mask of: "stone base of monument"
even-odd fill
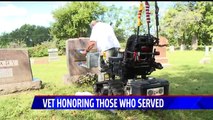
[[[0,95],[3,95],[13,93],[24,91],[31,90],[36,90],[41,89],[42,81],[38,79],[36,79],[32,81],[21,82],[8,84],[6,84],[0,85]]]
[[[211,58],[209,57],[205,57],[200,60],[200,64],[210,64],[211,62]]]
[[[77,81],[80,76],[79,75],[71,76],[68,74],[64,75],[63,78],[64,84],[72,84],[76,81]]]

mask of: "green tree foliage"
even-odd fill
[[[10,35],[7,33],[3,33],[0,37],[0,48],[2,48],[6,46],[11,42]]]
[[[107,23],[113,23],[113,25],[117,38],[118,36],[119,41],[122,41],[127,40],[130,35],[135,34],[136,34],[137,30],[137,19],[138,17],[139,3],[138,6],[131,6],[126,9],[125,9],[122,7],[116,7],[115,5],[109,6],[106,12],[103,16],[100,17],[101,20]],[[142,24],[140,27],[140,34],[147,34],[147,27],[145,10],[144,8],[141,18]],[[152,28],[152,30],[154,25],[155,27],[154,8],[154,2],[148,2],[150,3],[151,21],[150,28]],[[145,4],[144,7],[145,9]]]
[[[51,27],[51,34],[56,42],[57,48],[59,49],[59,53],[61,54],[65,53],[65,40],[69,39],[67,38],[85,37],[89,36],[91,31],[89,24],[91,21],[96,19],[106,11],[106,7],[102,5],[98,2],[70,2],[72,3],[68,3],[63,7],[59,8],[52,12],[55,20]]]
[[[104,5],[103,7],[99,2],[70,2],[72,3],[67,3],[65,6],[55,10],[54,12],[53,10],[53,16],[55,20],[51,28],[51,34],[56,38],[62,40],[62,39],[65,40],[69,38],[80,37],[84,37],[89,35],[90,31],[89,23],[93,20],[98,18],[98,16],[104,13],[105,9]]]
[[[199,44],[203,44],[207,45],[211,44],[213,33],[212,35],[213,25],[212,26],[213,15],[212,2],[183,2],[179,3],[176,3],[174,7],[169,9],[161,20],[161,35],[166,36],[168,39],[170,44],[174,45],[178,45],[183,44],[190,45],[192,40],[194,39],[199,41]]]
[[[200,44],[208,44],[206,45],[213,43],[213,9],[212,5],[213,7],[213,2],[209,2],[211,1],[207,2],[197,2],[196,7],[195,5],[195,9],[199,10],[202,15],[202,19],[198,26],[199,35],[199,39],[201,39]]]
[[[101,17],[100,15],[100,20],[104,22],[112,25],[114,29],[116,36],[117,37],[119,41],[124,41],[128,38],[125,38],[128,36],[126,36],[124,27],[122,27],[122,23],[124,20],[124,18],[122,16],[124,11],[123,7],[119,7],[119,8],[114,5],[108,7],[106,12]]]
[[[139,4],[135,6],[130,6],[125,12],[124,17],[123,15],[124,19],[124,22],[123,27],[125,28],[126,32],[127,35],[129,36],[133,34],[136,34],[137,32],[137,28],[138,28],[137,24],[138,18],[138,12],[140,4]],[[143,1],[143,7],[144,7],[142,11],[141,17],[141,21],[142,25],[139,28],[139,33],[140,35],[147,34],[148,32],[148,27],[147,23],[146,18],[145,3]],[[155,13],[154,2],[149,2],[150,8],[149,10],[151,14],[150,15],[150,22],[149,26],[150,28],[151,34],[154,34],[155,32],[155,24],[156,26],[155,19]]]
[[[46,28],[42,26],[38,26],[26,24],[19,28],[9,33],[5,33],[1,36],[0,37],[0,45],[1,47],[5,47],[11,44],[11,43],[16,44],[19,46],[23,46],[24,43],[27,47],[31,47],[34,46],[38,44],[41,44],[42,42],[51,40],[51,36],[49,34],[49,28]]]

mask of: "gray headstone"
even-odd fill
[[[16,49],[12,50],[8,49],[0,49],[0,94],[2,94],[9,93],[8,90],[9,89],[10,92],[14,90],[16,91],[20,91],[18,90],[17,89],[17,84],[24,83],[26,82],[29,83],[33,82],[33,78],[32,73],[30,61],[29,57],[28,52],[27,50],[20,50]],[[20,90],[22,90],[25,88],[30,90],[29,86],[22,86],[25,87]],[[4,86],[8,86],[8,88],[7,87]],[[39,85],[38,88],[40,87]]]
[[[175,50],[174,46],[170,46],[169,48],[170,52],[174,52]]]
[[[208,56],[209,54],[209,47],[207,46],[205,46],[205,56]]]
[[[59,60],[58,55],[58,49],[56,48],[52,48],[54,49],[48,49],[49,59],[49,61],[55,61]]]
[[[77,80],[80,75],[86,75],[88,73],[98,73],[98,68],[96,67],[88,66],[87,62],[88,63],[90,63],[94,60],[92,60],[94,57],[87,56],[92,59],[86,59],[86,57],[79,52],[83,50],[86,48],[89,41],[89,38],[71,38],[73,39],[68,39],[66,42],[66,51],[67,65],[69,73],[69,75],[65,75],[63,79],[66,84],[71,83],[72,83],[76,80]],[[97,52],[97,47],[95,46],[91,51],[91,53],[93,53]],[[96,54],[87,54],[93,56],[97,56]],[[95,64],[94,64],[93,65],[97,65]],[[91,65],[93,64],[89,64]]]
[[[89,41],[89,38],[73,38],[75,39],[71,39],[67,40],[66,45],[66,50],[67,64],[69,72],[70,77],[71,76],[76,75],[81,75],[85,74],[89,72],[94,73],[96,73],[97,69],[95,68],[89,69],[85,67],[81,67],[82,63],[85,63],[85,65],[87,61],[85,56],[84,56],[78,51],[81,51],[86,48]],[[90,52],[97,52],[96,47]]]
[[[210,64],[211,62],[211,58],[209,57],[204,57],[200,60],[200,64]]]
[[[184,44],[181,44],[180,49],[182,51],[184,51],[186,47]]]

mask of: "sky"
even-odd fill
[[[37,25],[42,26],[48,27],[54,22],[54,18],[52,16],[52,11],[60,7],[63,7],[69,1],[64,1],[56,2],[58,1],[53,2],[49,1],[48,2],[34,1],[28,2],[24,1],[20,2],[15,1],[9,2],[5,1],[0,1],[0,35],[4,32],[9,33],[25,24]],[[131,2],[118,2],[120,1],[112,2],[113,1],[104,2],[104,1],[100,3],[102,3],[105,5],[113,5],[126,7],[133,6],[139,6],[139,2],[135,1]],[[165,13],[167,9],[173,5],[174,5],[174,2],[169,1],[171,2],[158,2],[159,8],[160,8],[159,15],[163,17],[163,13]]]

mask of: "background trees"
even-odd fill
[[[135,34],[137,29],[137,14],[139,5],[129,7],[129,8],[122,7],[118,7],[115,5],[110,6],[106,6],[98,2],[70,2],[64,6],[53,11],[52,14],[55,20],[51,25],[49,29],[45,27],[26,24],[9,33],[3,33],[0,37],[0,47],[31,47],[39,45],[46,41],[51,41],[59,50],[60,54],[65,54],[65,41],[70,38],[83,37],[89,37],[91,30],[89,24],[92,20],[96,19],[110,24],[114,27],[115,33],[118,38],[119,42],[125,42],[131,34]],[[179,46],[183,44],[190,46],[192,43],[196,43],[200,45],[211,45],[213,42],[213,2],[176,2],[175,6],[170,8],[164,13],[162,18],[160,18],[160,35],[165,36],[169,40],[169,44],[172,45]],[[154,2],[150,2],[151,22],[151,33],[154,35],[155,31]],[[141,18],[143,23],[140,29],[140,34],[147,34],[147,29],[145,13],[143,13]],[[162,8],[159,6],[160,10]]]
[[[212,26],[213,20],[213,11],[212,7],[213,3],[211,2],[180,2],[182,3],[178,3],[172,8],[170,8],[161,20],[161,35],[166,36],[168,39],[170,44],[178,46],[182,44],[190,45],[194,41],[198,41],[199,46],[200,45],[211,45],[212,43],[213,37],[212,33],[213,29],[213,24]]]
[[[101,15],[105,12],[106,8],[106,7],[102,5],[98,2],[70,2],[72,3],[67,3],[65,6],[55,10],[54,12],[53,10],[53,16],[55,20],[56,21],[52,24],[50,32],[56,42],[57,47],[59,48],[59,52],[62,53],[66,52],[65,51],[65,40],[69,39],[67,38],[85,37],[89,35],[90,33],[90,28],[89,24],[92,20],[97,19],[99,15]]]
[[[32,47],[38,44],[41,44],[42,42],[51,40],[51,36],[49,34],[49,28],[46,28],[42,26],[38,26],[26,24],[19,28],[9,33],[5,33],[1,36],[0,37],[0,47],[4,47],[12,45],[12,46],[21,47]]]

